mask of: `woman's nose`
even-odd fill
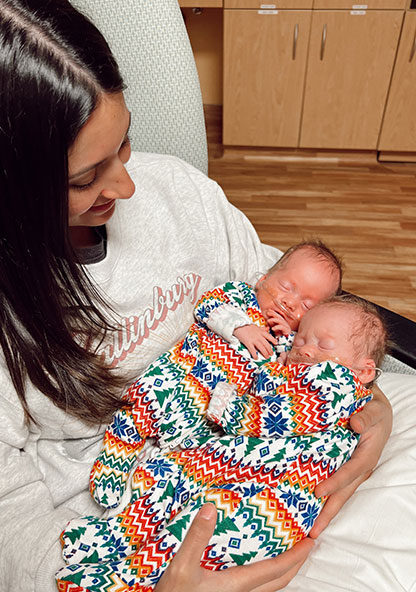
[[[120,167],[118,168],[117,175],[113,176],[105,188],[101,191],[101,195],[109,199],[128,199],[134,194],[135,188],[134,182],[133,182],[124,165],[125,164],[120,163]]]

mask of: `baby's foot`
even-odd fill
[[[95,462],[90,477],[90,493],[98,504],[106,508],[114,508],[118,506],[125,489],[128,478],[128,473],[117,469],[113,466],[109,466],[103,463],[101,454]]]
[[[120,559],[132,552],[123,535],[114,530],[116,518],[101,519],[91,516],[89,517],[77,518],[71,521],[61,535],[62,551],[64,559],[67,563],[96,563],[105,560]]]

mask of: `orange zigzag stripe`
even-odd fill
[[[249,362],[234,352],[230,346],[222,342],[219,338],[210,337],[209,341],[205,334],[201,334],[200,345],[201,350],[206,357],[226,374],[228,382],[235,384],[238,388],[239,392],[243,392],[250,386],[252,379],[252,372],[249,368]]]

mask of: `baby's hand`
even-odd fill
[[[267,313],[267,321],[269,325],[273,331],[276,335],[289,335],[293,330],[285,319],[279,314],[273,310],[269,310]]]
[[[260,353],[265,358],[269,357],[273,354],[273,350],[271,344],[277,345],[277,341],[275,337],[270,334],[269,330],[265,327],[260,327],[251,323],[250,325],[245,325],[234,330],[234,336],[247,348],[253,359],[257,359],[258,353]]]

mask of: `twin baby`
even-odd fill
[[[100,505],[109,508],[120,506],[125,509],[109,518],[85,517],[71,521],[62,535],[64,557],[68,565],[57,573],[58,584],[75,583],[80,591],[101,592],[116,589],[152,590],[180,546],[195,515],[205,502],[215,503],[218,517],[214,534],[201,559],[201,565],[214,570],[278,555],[307,536],[326,500],[314,497],[315,486],[339,468],[353,453],[359,438],[348,426],[349,418],[371,398],[370,386],[386,349],[386,330],[374,306],[353,297],[340,296],[341,265],[325,244],[310,241],[290,248],[254,288],[244,282],[229,282],[204,294],[195,308],[195,321],[183,340],[153,362],[129,389],[125,406],[117,412],[106,432],[103,448],[91,471],[91,494]],[[139,455],[147,438],[156,438],[159,446]]]

